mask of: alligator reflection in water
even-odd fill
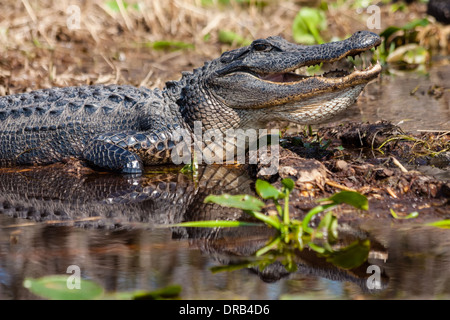
[[[239,264],[245,261],[266,243],[273,234],[273,230],[263,227],[250,227],[217,229],[195,228],[152,228],[156,225],[198,220],[227,219],[246,219],[240,211],[202,202],[207,195],[221,193],[252,194],[252,180],[243,169],[211,166],[200,169],[197,185],[188,177],[177,172],[150,174],[137,178],[129,178],[113,174],[75,177],[60,169],[43,168],[24,171],[0,171],[0,212],[7,215],[0,216],[0,298],[22,298],[30,296],[22,286],[24,277],[37,277],[50,274],[65,274],[67,267],[73,264],[80,265],[84,275],[99,282],[108,290],[154,289],[154,279],[163,274],[167,282],[175,281],[182,285],[187,298],[191,298],[192,291],[196,286],[188,281],[194,274],[196,278],[209,278],[214,276],[204,270],[206,265],[211,265],[211,260],[227,265]],[[383,264],[378,258],[387,258],[385,248],[372,238],[368,262],[351,270],[340,269],[308,249],[294,252],[297,271],[293,276],[317,276],[335,280],[355,283],[362,293],[367,292],[368,265],[372,263]],[[274,282],[290,274],[280,262],[275,262],[261,271],[256,268],[251,269],[267,282]],[[357,229],[348,227],[340,232],[341,245],[359,238],[369,238],[367,234]],[[174,241],[169,238],[189,239],[190,248],[199,248],[199,256],[192,258],[192,250],[185,249],[186,240]],[[43,222],[27,224],[26,220],[9,218],[20,217]],[[74,225],[87,228],[75,228],[61,225],[54,220],[61,220],[63,224]],[[385,288],[389,280],[383,272],[381,279]],[[205,283],[202,291],[208,292],[212,289]],[[186,253],[190,258],[177,259]]]

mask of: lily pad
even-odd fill
[[[74,288],[70,290],[68,283],[69,275],[52,275],[35,279],[31,278],[26,278],[24,281],[24,286],[30,290],[33,294],[47,299],[56,300],[90,300],[100,298],[104,291],[102,287],[90,280],[80,279],[80,289]]]

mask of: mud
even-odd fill
[[[385,219],[395,220],[390,213],[391,208],[401,216],[416,211],[420,211],[420,220],[434,218],[450,218],[450,180],[439,178],[420,172],[420,166],[438,162],[443,164],[439,173],[448,173],[447,151],[450,146],[448,133],[439,135],[426,133],[415,135],[409,135],[400,128],[387,121],[374,123],[348,123],[339,127],[321,129],[312,136],[304,135],[286,136],[282,141],[279,172],[277,176],[265,177],[259,174],[262,165],[256,170],[256,177],[265,178],[281,187],[280,179],[289,178],[294,179],[296,188],[292,196],[293,211],[302,214],[316,205],[316,199],[329,197],[333,193],[343,190],[356,191],[368,196],[370,211],[362,213],[352,210],[343,210],[339,217],[345,220]],[[417,141],[432,141],[429,146],[428,153],[441,152],[438,156],[425,156],[415,150]],[[416,170],[409,170],[404,167],[414,163]]]

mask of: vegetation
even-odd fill
[[[71,276],[57,275],[52,275],[35,279],[31,278],[24,279],[24,287],[28,288],[32,293],[40,297],[52,300],[97,300],[101,299],[114,300],[158,300],[177,299],[182,289],[179,285],[172,285],[152,291],[146,291],[142,290],[131,292],[122,292],[108,293],[98,284],[91,280],[83,279],[79,279],[76,288],[72,282]]]
[[[445,219],[447,220],[442,220],[428,223],[425,225],[430,226],[446,229],[450,229],[450,219]]]
[[[266,181],[258,179],[255,184],[256,191],[261,199],[272,201],[277,211],[277,215],[267,215],[261,212],[265,206],[264,202],[257,198],[249,195],[231,195],[227,194],[217,195],[211,195],[205,198],[205,203],[214,203],[224,206],[240,209],[252,217],[277,230],[277,236],[269,241],[266,245],[255,253],[256,258],[269,254],[264,260],[259,259],[252,263],[263,267],[273,262],[274,257],[283,257],[282,261],[289,271],[295,269],[294,260],[295,250],[302,250],[306,246],[315,251],[330,262],[342,268],[350,269],[358,266],[366,260],[370,247],[370,240],[357,241],[342,249],[334,250],[331,245],[338,239],[338,224],[337,219],[333,214],[332,209],[341,204],[349,204],[357,209],[368,210],[368,202],[366,197],[356,192],[344,191],[335,194],[329,198],[318,200],[320,204],[309,211],[303,220],[291,219],[289,213],[289,197],[294,187],[294,182],[290,179],[282,179],[282,190],[278,189]],[[254,225],[254,223],[235,221],[193,221],[172,225],[183,227],[238,227]],[[312,218],[321,213],[325,213],[316,228],[311,227]],[[224,268],[220,268],[213,271],[224,270]]]
[[[429,134],[428,137],[419,138],[411,135],[396,135],[385,140],[376,150],[384,154],[383,149],[384,148],[391,143],[399,140],[408,141],[412,142],[410,153],[412,159],[423,156],[436,157],[446,152],[450,151],[450,141],[447,137],[447,133],[446,132],[436,135]]]

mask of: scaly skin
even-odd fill
[[[109,86],[93,86],[58,88],[40,90],[29,93],[8,96],[0,98],[0,165],[4,166],[34,164],[45,164],[57,162],[69,157],[80,158],[106,169],[128,172],[140,172],[143,164],[152,164],[169,162],[168,152],[173,143],[170,132],[180,127],[182,120],[176,104],[167,100],[159,90],[152,91],[144,88],[113,85]],[[141,157],[144,151],[152,154],[151,157]]]
[[[141,173],[145,165],[171,163],[171,150],[181,139],[180,128],[192,136],[195,121],[199,121],[204,131],[210,129],[225,133],[227,129],[264,128],[268,121],[286,120],[298,123],[319,123],[325,121],[354,103],[366,84],[377,77],[382,68],[378,64],[365,70],[350,73],[342,71],[329,73],[324,76],[301,76],[290,72],[299,68],[320,63],[331,63],[346,57],[356,55],[380,44],[380,37],[370,32],[360,31],[343,41],[313,46],[294,45],[278,37],[256,40],[249,46],[227,52],[220,57],[189,73],[184,73],[180,81],[169,81],[163,91],[115,85],[55,88],[8,96],[0,97],[0,166],[6,166],[55,163],[71,157],[86,161],[95,167],[125,173]]]

